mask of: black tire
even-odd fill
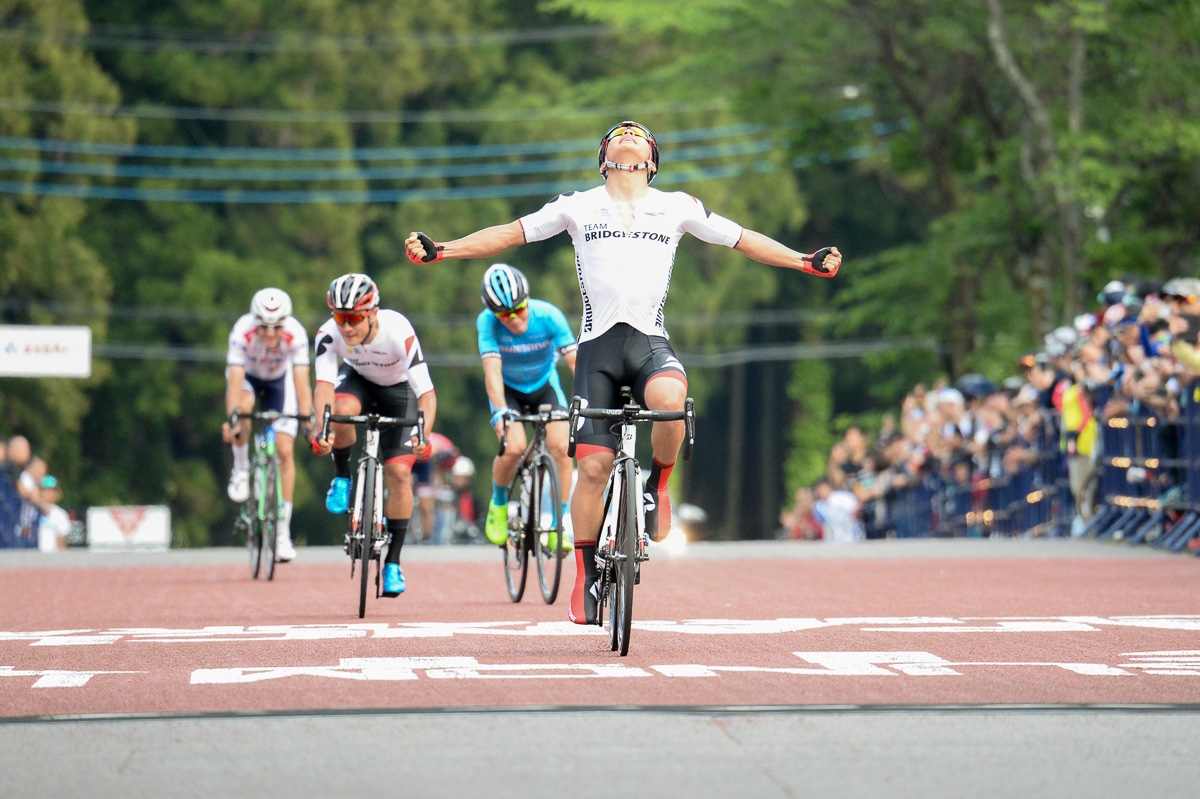
[[[630,460],[624,463],[623,493],[615,545],[618,556],[615,561],[613,592],[615,596],[611,625],[615,630],[620,656],[628,655],[631,630],[633,597],[637,566],[637,525],[635,492],[640,490],[634,462]]]
[[[544,455],[534,465],[534,489],[530,510],[531,522],[536,532],[532,539],[533,549],[537,559],[537,568],[542,597],[546,604],[554,604],[560,586],[563,555],[563,519],[559,478],[556,465],[551,457]],[[554,538],[554,546],[550,546],[549,538]]]
[[[264,578],[272,581],[275,571],[279,510],[279,482],[278,463],[272,460],[267,465],[263,472],[263,509],[261,527],[261,558],[262,566],[265,571]]]
[[[357,538],[359,542],[360,574],[359,618],[364,618],[368,593],[370,560],[373,549],[375,502],[376,504],[375,489],[377,464],[372,460],[368,460],[360,473],[362,481],[362,510]]]
[[[529,526],[527,510],[523,505],[520,517],[520,528],[515,530],[509,525],[503,550],[506,582],[512,603],[520,602],[523,596],[527,579],[528,563],[533,550],[531,543],[533,532]],[[526,480],[531,480],[529,467],[527,463],[519,469],[509,490],[510,499],[523,497],[522,486]]]
[[[245,534],[250,563],[250,572],[253,579],[257,579],[260,571],[261,555],[261,537],[256,534],[257,524],[255,519],[250,514],[248,506],[244,504],[239,510],[239,514],[234,524],[234,535]]]

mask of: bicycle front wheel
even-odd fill
[[[636,492],[640,490],[633,460],[628,460],[623,465],[623,491],[614,547],[615,561],[615,570],[613,590],[615,598],[611,621],[620,655],[628,655],[631,629],[633,597],[637,566],[637,544],[638,530],[636,514]]]
[[[369,571],[375,531],[375,506],[377,499],[375,495],[376,472],[377,464],[372,460],[367,460],[364,467],[360,472],[362,483],[362,505],[356,537],[359,541],[360,575],[359,618],[363,618],[365,614],[369,581]]]
[[[529,559],[535,548],[531,539],[537,527],[530,525],[529,508],[529,498],[533,477],[533,469],[525,463],[518,471],[509,490],[510,500],[517,496],[521,502],[521,509],[516,528],[510,520],[508,526],[504,549],[505,576],[510,598],[515,603],[521,601],[526,585]]]
[[[556,465],[550,456],[544,455],[535,464],[531,471],[533,475],[533,489],[529,509],[529,528],[535,530],[531,548],[537,557],[537,568],[542,597],[546,604],[554,604],[560,585],[563,554],[563,518],[559,478]]]
[[[250,572],[253,579],[257,579],[260,573],[261,555],[261,537],[257,532],[257,520],[249,514],[249,506],[244,504],[240,507],[238,516],[234,524],[234,535],[245,534],[250,564]]]
[[[261,556],[262,566],[265,571],[265,579],[273,580],[275,569],[277,536],[279,512],[279,482],[278,463],[270,459],[260,475],[263,482],[261,489],[262,493],[261,524]]]

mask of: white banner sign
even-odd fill
[[[162,550],[169,548],[171,537],[171,523],[169,507],[164,506],[104,506],[89,508],[87,514],[87,532],[89,548],[95,550],[149,549]]]
[[[41,326],[0,326],[0,376],[33,377],[89,377],[91,372],[91,330],[87,327],[45,325]]]

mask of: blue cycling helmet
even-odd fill
[[[482,280],[481,297],[484,305],[493,313],[502,313],[511,311],[529,298],[529,284],[524,275],[516,268],[504,263],[495,263],[487,269]]]

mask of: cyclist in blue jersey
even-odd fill
[[[477,318],[478,343],[483,365],[492,423],[498,436],[503,436],[503,417],[513,413],[533,413],[542,404],[564,409],[566,404],[556,367],[560,355],[574,373],[576,340],[563,313],[551,303],[529,297],[529,283],[520,271],[509,265],[497,262],[486,271],[482,282],[481,297],[486,309]],[[491,542],[503,546],[507,537],[507,494],[526,444],[524,429],[519,425],[509,427],[506,448],[493,462],[493,492],[484,533]],[[557,466],[564,496],[559,498],[564,519],[572,469],[567,451],[568,427],[567,422],[552,422],[546,426],[547,447]]]

